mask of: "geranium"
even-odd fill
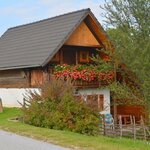
[[[114,79],[114,72],[111,70],[105,71],[107,72],[102,72],[99,67],[98,69],[97,66],[93,66],[81,65],[72,66],[68,65],[58,65],[54,67],[54,76],[57,78],[63,77],[64,78],[71,78],[73,80],[81,80],[89,82],[94,81],[110,81]]]

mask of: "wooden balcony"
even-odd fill
[[[83,88],[97,88],[103,85],[103,86],[109,84],[105,82],[106,83],[102,82],[96,81],[89,81],[91,82],[80,80],[77,80],[73,81],[73,83],[74,87]]]

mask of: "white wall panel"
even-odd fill
[[[21,102],[22,103],[23,103],[23,99],[26,94],[27,94],[29,90],[38,92],[38,93],[40,92],[39,89],[35,88],[26,89],[24,88],[0,88],[0,97],[2,100],[3,106],[6,107],[20,107],[20,105],[17,101]]]

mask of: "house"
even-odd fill
[[[23,96],[26,92],[26,90],[32,90],[39,91],[38,84],[42,84],[46,81],[50,80],[50,76],[52,73],[52,64],[55,65],[59,64],[61,65],[66,64],[73,65],[91,63],[90,56],[97,53],[97,49],[106,49],[113,50],[113,47],[104,30],[93,14],[89,9],[85,9],[74,12],[35,22],[11,28],[10,28],[1,36],[0,41],[0,98],[2,98],[3,104],[5,106],[19,106],[18,101],[22,102]],[[85,83],[78,85],[77,83],[75,87],[78,87],[78,93],[82,95],[86,99],[84,100],[90,99],[92,95],[96,95],[95,100],[99,108],[107,108],[101,112],[104,113],[110,113],[110,90],[106,89],[100,90],[98,84],[92,82],[87,84]],[[126,107],[124,107],[124,110],[120,110],[125,112]],[[134,112],[131,110],[132,114]]]

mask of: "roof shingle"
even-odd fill
[[[22,68],[35,67],[42,66],[51,58],[52,58],[55,53],[62,45],[61,44],[66,41],[65,40],[73,31],[76,27],[84,18],[90,10],[88,9],[84,9],[82,10],[62,15],[32,23],[15,27],[9,29],[4,33],[0,39],[0,70],[13,69],[18,68]]]

